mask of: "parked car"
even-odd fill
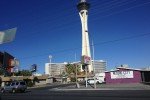
[[[102,80],[94,79],[96,80],[92,79],[88,79],[87,82],[89,84],[94,84],[94,82],[97,84],[103,83],[103,81]]]
[[[11,93],[20,92],[25,92],[27,88],[26,82],[24,81],[13,81],[13,82],[6,84],[3,88],[2,86],[1,91],[2,93],[7,92],[13,92]]]

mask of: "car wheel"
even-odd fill
[[[6,91],[3,89],[1,89],[1,93],[4,93]]]
[[[14,89],[12,89],[12,93],[15,93],[17,91]]]
[[[25,91],[26,93],[26,89],[24,89],[20,91],[24,93]]]

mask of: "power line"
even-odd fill
[[[62,17],[58,16],[56,16],[58,17],[54,16],[54,19],[53,19],[46,17],[51,20],[47,21],[46,19],[46,24],[54,22],[59,18],[60,19],[61,18],[61,21],[64,21],[66,20],[66,17]],[[45,24],[45,22],[40,23],[42,22],[37,22],[37,19],[35,22],[36,25],[34,26],[37,27],[39,25],[37,24],[42,25],[42,23]],[[94,12],[90,13],[91,16],[97,14],[101,12],[92,13]],[[76,22],[76,20],[75,20],[71,22],[71,24]],[[107,4],[112,3],[112,2],[111,0],[110,2],[106,2]],[[69,15],[68,17],[67,15],[68,18],[72,16],[73,15]],[[106,17],[109,16],[110,16],[110,13],[109,15],[106,15]],[[64,26],[63,23],[60,27]],[[122,5],[118,5],[115,7],[120,6]],[[112,8],[107,8],[109,9],[105,9],[108,10]],[[112,15],[113,14],[115,14],[117,12],[111,14]],[[39,33],[37,32],[32,32],[34,33]],[[119,2],[115,2],[116,3],[121,3]],[[65,23],[65,25],[69,25],[67,24]],[[117,0],[114,0],[113,2],[115,1]],[[105,16],[103,16],[101,17],[105,17]],[[54,30],[56,29],[54,28],[53,28]],[[33,25],[32,28],[34,27]],[[95,8],[94,6],[93,8]],[[30,33],[29,31],[28,33]],[[122,2],[123,2],[123,1],[122,0]],[[104,2],[104,4],[105,4],[105,3]],[[123,3],[123,5],[124,5],[124,4]],[[101,5],[100,4],[100,6],[101,6]],[[110,4],[110,6],[111,6],[111,5]],[[95,20],[95,19],[94,18],[94,20]],[[43,21],[43,20],[42,19],[42,21]],[[33,23],[32,22],[32,24],[33,24]],[[56,26],[56,28],[57,28],[57,27]],[[36,35],[37,35],[38,34],[36,34]],[[30,36],[31,36],[31,35],[30,34]],[[63,20],[62,19],[63,18]]]
[[[94,21],[95,20],[101,19],[115,14],[121,13],[125,11],[127,11],[134,8],[133,8],[140,7],[140,6],[146,5],[146,4],[149,4],[150,2],[146,2],[147,3],[139,4],[139,5],[137,5],[124,9],[120,11],[114,12],[107,15],[101,16],[101,17],[97,17],[88,21]],[[54,25],[59,25],[59,26],[55,26],[55,27],[53,27],[53,28],[51,27],[52,29],[51,29],[51,32],[55,31],[56,29],[59,30],[59,29],[65,29],[63,26],[66,26],[69,25],[70,28],[70,24],[73,25],[77,24],[77,20],[74,20],[68,23],[59,24],[58,22],[57,24]],[[37,34],[37,33],[40,33],[37,31],[37,32],[32,32],[32,33],[36,33],[36,35],[33,35],[33,36],[39,36],[40,34]],[[97,14],[97,13],[91,13],[90,16],[93,16],[94,15],[95,16],[95,14]],[[60,21],[65,21],[66,20],[66,17],[64,17],[65,19]],[[52,21],[47,22],[46,24],[51,23]],[[56,20],[53,20],[55,22]],[[117,5],[120,6],[120,5]],[[72,23],[74,23],[72,24]],[[31,37],[31,35],[30,36]],[[99,12],[98,12],[99,13]],[[41,24],[41,23],[40,24]],[[36,26],[37,27],[37,26]],[[68,27],[67,27],[68,28]],[[30,33],[30,32],[29,32]],[[28,37],[28,36],[27,37]]]
[[[121,13],[125,11],[127,11],[131,9],[145,5],[150,3],[150,2],[147,2],[142,4],[136,5],[132,7],[127,8],[120,11],[113,12],[107,15],[101,16],[99,19],[98,17],[88,21],[91,21],[96,20],[110,16],[116,14]],[[57,24],[61,26],[60,27],[71,24],[74,25],[71,23],[75,23],[78,21],[74,20],[72,22],[60,24],[59,23]],[[96,15],[101,12],[96,12],[98,13],[90,13],[90,16],[92,16],[96,14]],[[46,24],[57,21],[55,20],[47,22],[46,23]],[[65,21],[66,19],[66,17],[64,17],[64,19],[60,21]],[[52,29],[56,30],[54,29],[58,28],[58,26]],[[120,5],[119,5],[117,6],[122,6]],[[68,18],[70,17],[69,15]],[[106,10],[107,10],[107,9],[106,8]],[[40,22],[40,24],[41,24],[41,23]]]
[[[102,13],[107,11],[112,10],[119,7],[128,5],[129,4],[133,3],[137,0],[130,0],[132,1],[122,2],[117,2],[113,4],[108,6],[107,8],[107,6],[104,8],[101,9],[97,8],[99,9],[98,13]],[[96,13],[94,11],[97,7],[95,8],[94,6],[94,10],[93,9],[92,13]]]
[[[146,2],[146,3],[136,5],[122,10],[108,14],[108,15],[101,16],[100,19],[103,18],[107,17],[112,15],[121,13],[132,9],[143,6],[144,5],[150,4],[150,2]],[[100,18],[96,18],[93,20],[95,20]]]
[[[111,40],[97,43],[95,43],[89,46],[95,46],[105,44],[117,42],[121,41],[126,40],[137,38],[138,38],[150,35],[150,33],[146,33],[144,34],[140,34],[132,36],[120,38],[120,39]],[[38,55],[28,56],[30,57],[23,57],[19,59],[26,59],[33,58],[41,56],[44,56],[50,54],[56,54],[65,52],[70,51],[81,49],[81,47],[77,47],[73,48],[70,48],[57,51],[49,52]],[[50,50],[49,49],[49,51],[50,51]]]
[[[132,39],[141,37],[145,36],[150,35],[150,33],[146,33],[144,34],[139,34],[134,36],[126,37],[125,37],[118,39],[108,41],[97,43],[93,44],[95,45],[99,45],[103,44],[112,43],[120,41]]]
[[[104,16],[105,17],[115,14],[123,12],[127,10],[129,10],[133,8],[142,6],[150,3],[150,2],[149,2],[142,4],[138,5],[125,9],[122,11],[112,13],[108,15]],[[64,23],[66,24],[61,24],[58,28],[58,26],[53,28],[51,31],[51,32],[56,30],[57,29],[66,29],[62,26],[68,25],[68,23]],[[54,52],[55,53],[59,53],[68,51],[78,49],[82,49],[78,47],[79,48],[76,48],[66,49]],[[117,38],[116,40],[108,41],[106,41],[106,43],[116,42],[117,41],[122,41],[120,39],[118,40]],[[73,25],[75,25],[71,23],[75,22],[78,22],[76,20],[69,23]],[[96,18],[89,21],[97,20],[100,18]],[[95,45],[104,44],[102,43],[96,43]],[[44,55],[42,54],[40,55],[35,55],[35,57]],[[94,14],[100,14],[98,13],[91,13],[91,15]],[[29,57],[24,57],[27,58],[31,58]],[[37,35],[32,35],[34,36],[38,35],[36,34]],[[65,20],[66,19],[62,20],[65,21]],[[71,27],[71,25],[68,26]],[[43,54],[46,55],[46,54],[47,53]],[[104,43],[105,45],[105,41]],[[49,54],[48,52],[47,54]],[[102,18],[103,18],[103,17],[102,16]],[[54,19],[54,21],[55,21],[55,20]],[[50,22],[50,21],[49,20],[49,22]],[[78,23],[76,23],[76,24],[77,24]],[[36,32],[35,31],[35,33],[36,33]],[[40,35],[40,34],[39,33],[39,35]],[[129,37],[128,36],[128,38],[129,38]],[[124,39],[123,38],[123,40],[124,40]],[[33,57],[34,57],[34,56],[33,55]]]
[[[61,19],[59,18],[63,18],[65,17],[57,16],[58,17],[54,16],[53,17],[54,19],[48,17],[53,16],[50,14],[52,13],[49,13],[46,19],[50,19],[51,20],[50,23],[53,19],[53,21],[59,19],[57,18]],[[29,14],[26,15],[28,16],[21,16],[21,18],[26,17],[28,17]],[[112,1],[108,2],[106,2],[107,4],[112,3]],[[37,27],[37,21],[39,20],[36,20],[35,22]],[[99,5],[98,7],[105,4],[106,3]],[[33,12],[32,8],[30,12],[33,13]],[[69,12],[70,9],[65,9],[68,10],[67,12]],[[54,15],[54,13],[58,13],[57,12],[56,10],[53,14]],[[63,13],[65,12],[59,12],[59,14]],[[69,16],[72,16],[72,14],[69,14]],[[39,19],[40,17],[35,16]],[[16,21],[17,20],[18,20],[17,18],[16,20],[16,16],[15,17]],[[41,25],[41,22],[38,23]],[[40,7],[38,9],[42,6],[40,4]],[[92,8],[96,8],[94,7],[96,6],[92,7]],[[33,19],[32,22],[33,24]],[[42,22],[43,24],[43,19]],[[97,2],[96,4],[98,4]],[[101,8],[103,8],[102,6]],[[48,22],[47,20],[46,22]],[[114,1],[115,1],[116,0],[114,0]],[[117,3],[117,2],[116,1],[116,3]],[[119,3],[120,3],[120,2],[119,1]],[[59,8],[60,8],[60,7],[59,6]],[[100,9],[100,8],[99,7],[99,9]],[[73,9],[72,8],[72,10],[73,10]],[[50,15],[51,16],[49,16],[49,15]],[[34,17],[33,18],[34,20]]]

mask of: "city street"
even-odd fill
[[[150,90],[117,90],[94,90],[90,89],[82,90],[84,89],[74,90],[60,90],[52,89],[52,87],[44,87],[40,88],[34,88],[30,89],[24,93],[17,93],[13,94],[11,93],[7,93],[1,94],[1,100],[86,100],[84,99],[89,100],[117,100],[149,100],[150,98]]]

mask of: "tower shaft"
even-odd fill
[[[83,10],[80,12],[79,13],[81,19],[82,29],[82,56],[85,56],[83,55],[90,57],[91,57],[90,48],[89,39],[88,28],[87,21],[88,17],[87,12],[88,14],[87,10]]]
[[[88,10],[90,6],[89,3],[86,2],[86,0],[81,0],[79,4],[77,5],[77,9],[78,8],[81,21],[82,27],[82,56],[87,56],[91,58],[90,45],[89,41],[88,26]],[[93,71],[93,69],[91,65],[88,65],[88,70],[89,72]]]

